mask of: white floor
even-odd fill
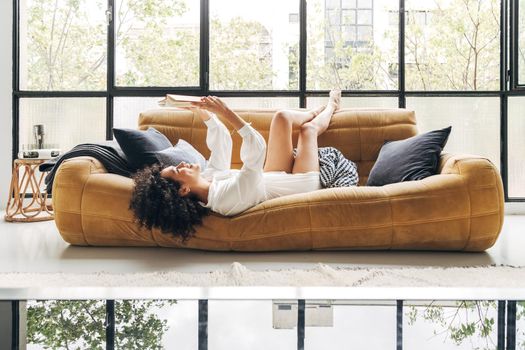
[[[232,262],[239,262],[254,270],[298,268],[309,268],[320,262],[334,266],[349,267],[353,266],[368,267],[403,266],[419,267],[436,266],[473,266],[497,264],[520,266],[525,266],[525,255],[522,250],[525,245],[525,215],[510,215],[505,218],[503,230],[495,246],[482,253],[443,252],[375,251],[297,252],[253,253],[223,253],[161,248],[113,248],[79,247],[70,246],[62,240],[53,222],[33,223],[14,223],[0,222],[0,272],[96,272],[101,271],[115,273],[175,270],[186,272],[203,272],[228,268]]]

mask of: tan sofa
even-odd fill
[[[489,160],[478,156],[442,154],[438,174],[419,181],[398,183],[380,187],[363,187],[384,141],[408,138],[417,133],[415,113],[404,109],[380,110],[357,110],[344,109],[335,114],[328,130],[319,139],[320,146],[334,146],[359,165],[360,187],[328,189],[278,198],[264,202],[234,217],[224,217],[216,214],[206,217],[193,238],[184,244],[170,235],[138,228],[128,207],[133,187],[132,179],[107,173],[102,164],[90,156],[66,160],[57,172],[53,188],[53,201],[57,226],[64,240],[74,245],[111,246],[147,246],[180,247],[210,250],[259,251],[291,250],[394,249],[481,251],[493,246],[501,230],[504,204],[501,178],[498,171]],[[152,110],[141,114],[139,120],[140,130],[152,126],[164,133],[174,144],[181,137],[190,142],[207,157],[209,152],[205,144],[206,127],[192,112],[177,110]],[[267,138],[273,110],[239,110],[238,112]],[[240,136],[233,132],[234,148],[231,167],[241,167],[239,155]]]

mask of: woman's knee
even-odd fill
[[[272,120],[272,123],[279,123],[280,125],[284,124],[288,124],[291,125],[292,123],[292,119],[290,115],[284,110],[280,110],[275,113]]]

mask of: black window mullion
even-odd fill
[[[11,348],[14,350],[18,350],[20,347],[20,301],[14,299],[11,303]],[[25,344],[27,340],[23,340],[22,344]]]
[[[198,303],[198,350],[208,350],[208,300],[199,300]]]
[[[305,300],[303,299],[299,299],[298,301],[297,328],[297,350],[304,350],[305,346],[304,347],[305,333]]]
[[[506,301],[498,301],[498,310],[497,331],[497,349],[500,350],[505,350],[505,325],[506,305]]]
[[[509,197],[508,186],[508,125],[508,97],[506,94],[502,94],[500,98],[500,161],[501,167],[500,171],[504,192],[505,201],[508,201]]]
[[[500,161],[501,167],[500,171],[502,179],[505,200],[508,200],[508,166],[507,162],[508,154],[508,132],[507,128],[508,110],[508,97],[505,93],[508,89],[509,84],[508,79],[507,53],[508,51],[507,43],[508,31],[507,21],[508,15],[508,0],[501,0],[500,13],[500,90],[502,93],[500,100]]]
[[[13,33],[12,42],[12,63],[13,67],[12,82],[13,95],[12,96],[12,109],[13,113],[12,120],[12,158],[13,162],[17,158],[19,147],[19,98],[16,94],[19,89],[19,71],[20,73],[19,64],[20,59],[19,50],[19,36],[20,14],[19,0],[13,0],[13,16],[12,29]]]
[[[397,300],[396,307],[396,350],[402,350],[403,348],[403,300]]]
[[[115,0],[108,0],[107,7],[107,14],[110,20],[109,19],[107,30],[107,80],[106,103],[106,139],[110,141],[113,137],[112,130],[114,121],[113,114],[113,98],[115,94],[115,28],[114,24],[115,18]]]
[[[519,34],[519,5],[518,0],[509,0],[511,5],[510,22],[510,51],[511,59],[510,64],[511,68],[510,73],[510,84],[512,89],[517,89],[519,84],[518,76],[519,62],[518,63],[519,55],[519,42],[518,38]]]
[[[508,36],[508,27],[507,23],[508,13],[508,0],[501,0],[500,7],[500,91],[508,91],[508,79],[510,78],[508,74],[507,58],[508,48],[507,42]]]
[[[507,334],[506,345],[506,350],[516,350],[516,301],[507,301],[507,326],[506,330]]]
[[[105,324],[106,330],[105,328],[106,334],[106,350],[113,350],[115,347],[115,300],[106,300],[106,320]]]
[[[307,69],[307,5],[306,0],[299,0],[299,18],[300,16],[299,27],[300,32],[299,41],[299,86],[300,108],[306,108]]]
[[[200,12],[200,83],[201,95],[209,95],[209,59],[210,55],[209,34],[209,0],[201,0],[200,7],[201,5]]]
[[[398,79],[399,101],[399,108],[406,108],[406,100],[405,73],[405,0],[399,0],[399,27],[398,56]]]

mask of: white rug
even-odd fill
[[[118,274],[102,272],[92,273],[0,273],[0,288],[71,287],[193,287],[250,286],[322,287],[452,287],[525,288],[525,267],[499,266],[437,268],[333,268],[324,264],[318,264],[315,268],[308,270],[293,269],[281,270],[252,271],[241,264],[234,262],[228,270],[221,270],[205,273],[185,273],[174,271],[147,273],[134,273]]]

